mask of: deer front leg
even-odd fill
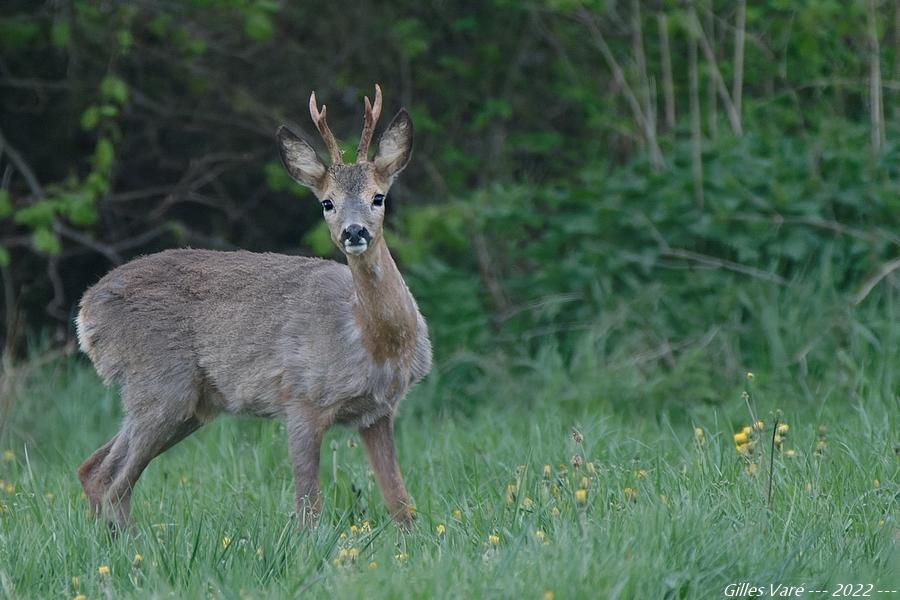
[[[297,415],[287,421],[289,448],[295,479],[296,512],[301,526],[305,527],[313,524],[321,509],[320,486],[319,477],[320,451],[324,430],[316,424]]]
[[[408,496],[400,470],[396,455],[393,428],[393,420],[390,415],[379,419],[370,426],[359,430],[368,458],[373,469],[389,512],[396,522],[404,529],[412,529],[412,517],[410,512]]]

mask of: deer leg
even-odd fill
[[[324,433],[324,428],[320,427],[299,415],[294,415],[289,417],[287,422],[289,449],[295,480],[296,512],[302,527],[312,525],[321,509],[320,485],[319,478],[320,454],[321,445]]]
[[[359,430],[368,458],[373,469],[387,507],[392,517],[402,528],[407,530],[412,528],[412,519],[408,496],[396,456],[393,428],[393,420],[390,415],[377,420],[370,426]]]
[[[201,421],[193,417],[174,423],[148,415],[140,417],[128,416],[121,430],[117,435],[102,462],[93,472],[90,483],[93,493],[91,501],[96,511],[105,510],[112,526],[121,527],[129,521],[131,494],[133,487],[144,470],[151,460],[183,439],[202,425]]]
[[[108,455],[118,436],[114,436],[108,442],[98,449],[87,459],[82,464],[78,470],[78,476],[91,507],[94,514],[98,514],[100,510],[102,495],[102,489],[98,490],[95,481],[95,476],[96,472]]]

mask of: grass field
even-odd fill
[[[612,351],[603,342],[604,322],[573,351],[564,353],[548,342],[532,360],[502,356],[450,357],[406,399],[397,422],[400,460],[417,510],[416,532],[403,537],[389,521],[353,431],[333,430],[324,444],[322,471],[325,511],[317,528],[301,532],[290,518],[294,495],[282,425],[271,421],[223,417],[154,462],[139,483],[134,500],[135,533],[113,538],[90,518],[74,471],[80,462],[115,431],[119,415],[117,391],[105,389],[86,362],[73,356],[36,360],[20,368],[12,388],[12,412],[2,439],[0,510],[0,595],[12,598],[73,597],[285,598],[303,596],[345,598],[724,598],[727,584],[805,586],[805,598],[827,598],[842,584],[872,584],[870,598],[900,598],[877,590],[898,590],[898,431],[900,319],[890,294],[855,310],[840,295],[795,293],[772,303],[762,297],[740,329],[718,329],[714,340],[673,353],[670,364],[633,340]],[[789,426],[778,448],[771,452],[775,416]],[[750,445],[738,453],[735,442],[747,425]],[[739,358],[740,372],[726,366],[730,350]],[[754,417],[765,422],[761,431],[752,426]]]

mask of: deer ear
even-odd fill
[[[307,187],[315,189],[320,188],[327,170],[311,146],[285,126],[281,126],[276,133],[282,163],[289,174],[295,181]]]
[[[409,114],[405,109],[401,109],[393,119],[380,139],[378,150],[374,159],[374,164],[377,172],[386,179],[390,180],[406,167],[411,155],[413,138],[413,124]]]

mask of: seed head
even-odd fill
[[[582,444],[584,439],[583,436],[577,429],[573,428],[571,433],[572,437],[576,444]]]

